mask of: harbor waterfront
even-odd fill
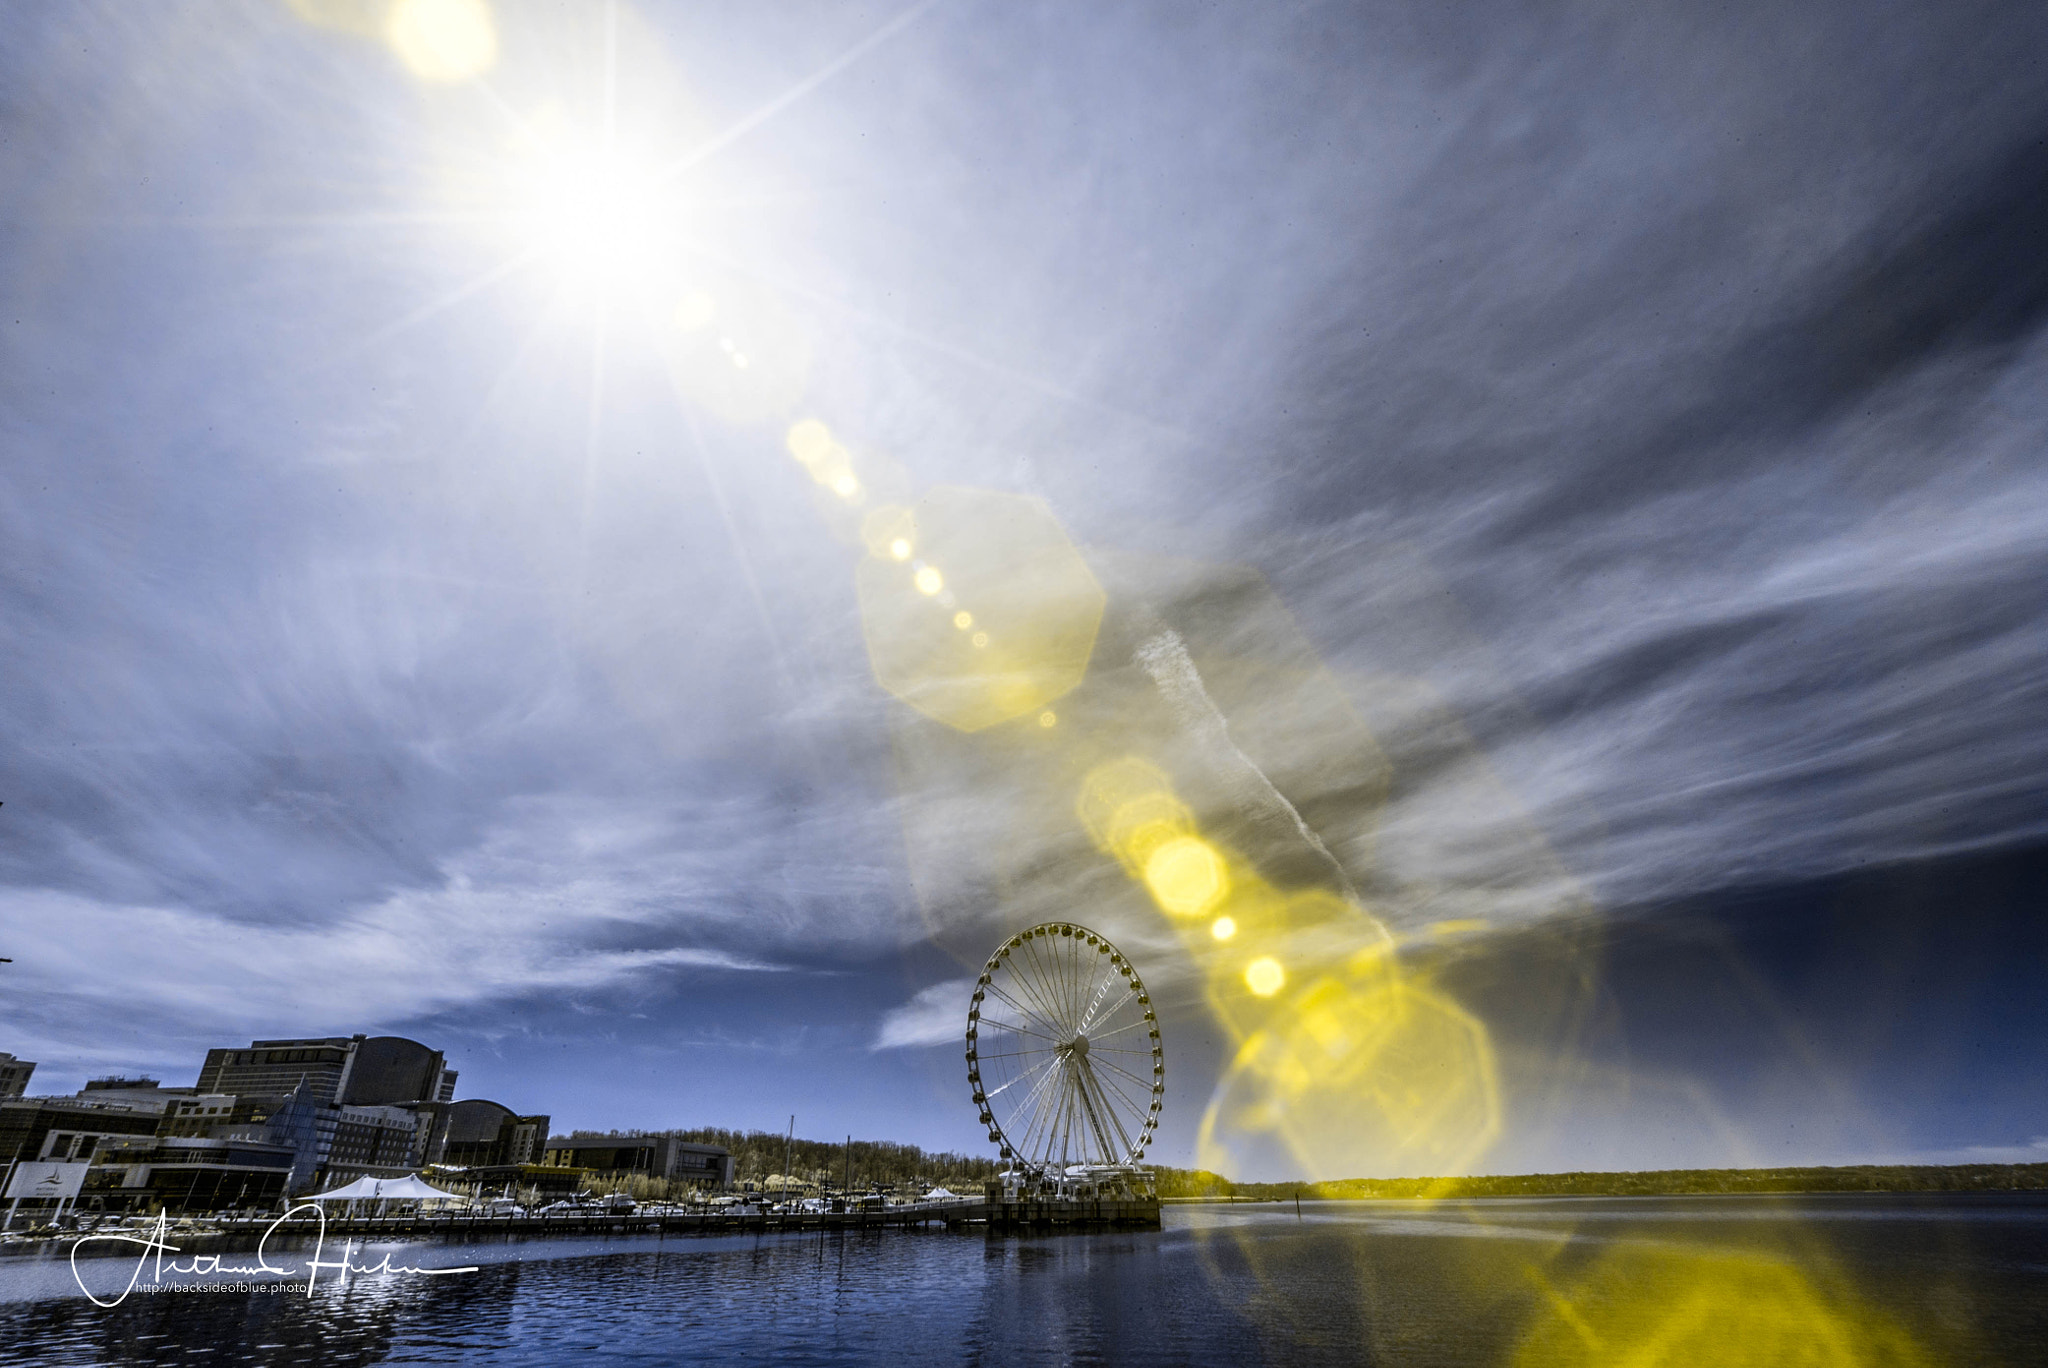
[[[302,1244],[318,1235],[385,1240],[413,1239],[465,1241],[480,1238],[853,1231],[980,1225],[993,1230],[1157,1228],[1160,1223],[1160,1201],[1155,1197],[1132,1195],[1119,1198],[961,1198],[831,1210],[811,1210],[744,1204],[707,1208],[515,1213],[477,1209],[440,1213],[315,1217],[301,1207],[297,1215],[220,1215],[198,1222],[181,1222],[174,1236],[181,1255],[211,1255],[253,1249],[267,1237],[271,1248]],[[50,1251],[68,1258],[133,1256],[116,1241],[142,1239],[158,1228],[142,1217],[126,1222],[81,1233],[67,1232],[0,1247],[0,1255]]]
[[[457,1277],[366,1276],[319,1286],[141,1295],[105,1309],[81,1294],[67,1260],[54,1254],[0,1260],[0,1360],[15,1366],[206,1361],[245,1364],[778,1362],[1229,1364],[1283,1363],[1473,1365],[1580,1361],[1552,1354],[1553,1291],[1618,1259],[1631,1263],[1631,1295],[1645,1308],[1712,1304],[1721,1276],[1748,1301],[1721,1314],[1753,1331],[1772,1310],[1763,1268],[1808,1289],[1777,1339],[1746,1337],[1715,1361],[1821,1363],[2032,1364],[2048,1334],[2048,1196],[2015,1194],[1332,1202],[1167,1205],[1158,1230],[999,1232],[980,1226],[712,1233],[686,1238],[611,1232],[574,1237],[355,1241],[361,1263],[477,1270]],[[95,1260],[84,1276],[117,1282],[111,1262]]]

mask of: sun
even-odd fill
[[[504,188],[509,205],[508,221],[517,248],[550,270],[564,287],[577,295],[606,296],[653,286],[664,272],[681,229],[675,197],[663,187],[657,163],[617,137],[584,132],[553,112],[543,111],[507,168]]]

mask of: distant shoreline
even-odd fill
[[[1809,1195],[1875,1193],[2048,1192],[2048,1163],[1933,1166],[1908,1165],[1563,1173],[1432,1178],[1349,1179],[1318,1183],[1237,1183],[1210,1172],[1159,1168],[1156,1172],[1161,1201],[1397,1200],[1514,1197],[1740,1195]]]

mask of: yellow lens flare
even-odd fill
[[[1133,875],[1143,880],[1154,856],[1163,848],[1179,840],[1193,838],[1194,822],[1189,810],[1169,794],[1159,793],[1127,803],[1116,810],[1107,827],[1107,846]]]
[[[829,429],[821,420],[806,419],[793,424],[786,437],[786,447],[797,460],[808,468],[814,468],[828,456],[835,444]]]
[[[384,36],[406,67],[421,79],[443,82],[465,81],[490,69],[497,59],[498,45],[491,12],[483,0],[400,0],[391,7]]]
[[[1117,815],[1131,804],[1160,797],[1171,801],[1171,784],[1164,772],[1138,757],[1127,756],[1093,768],[1084,779],[1076,807],[1077,814],[1100,848],[1115,853],[1116,839],[1112,827]]]
[[[862,523],[862,538],[871,553],[858,567],[856,580],[864,635],[876,680],[905,703],[944,725],[969,734],[1008,721],[1033,718],[1083,680],[1107,599],[1060,525],[1039,500],[987,490],[941,487],[926,491],[912,510],[878,509]]]
[[[1489,1035],[1475,1017],[1406,973],[1385,926],[1354,902],[1325,888],[1283,893],[1200,835],[1194,813],[1177,797],[1165,772],[1137,756],[1097,765],[1083,780],[1075,811],[1100,849],[1115,857],[1182,929],[1183,944],[1208,977],[1210,1005],[1242,1047],[1202,1126],[1201,1165],[1219,1171],[1242,1166],[1230,1147],[1258,1133],[1276,1134],[1302,1169],[1321,1178],[1347,1176],[1386,1162],[1437,1174],[1454,1174],[1487,1150],[1499,1131],[1498,1092]]]
[[[1040,713],[1038,720],[1039,726],[1044,729],[1050,729],[1056,726],[1058,721],[1057,714],[1050,710]]]
[[[801,402],[807,384],[813,347],[808,329],[779,296],[751,282],[728,278],[683,292],[661,341],[673,382],[680,394],[722,422],[740,426],[782,420]],[[591,246],[576,269],[625,298],[644,292],[645,282],[674,268],[670,247],[686,214],[675,190],[660,190],[659,164],[604,148],[600,139],[582,154],[583,165],[566,159],[555,183],[568,194],[587,184],[592,198],[544,212],[556,215],[569,243],[584,241]],[[824,432],[828,445],[808,460],[793,450],[817,482],[832,491],[845,478],[858,479],[845,452]],[[566,244],[554,250],[557,259],[578,259]]]
[[[862,486],[853,469],[851,454],[834,439],[825,424],[815,419],[801,420],[791,427],[785,439],[786,447],[817,483],[823,485],[848,502],[857,502],[862,494]],[[898,540],[907,548],[908,541],[899,536]]]
[[[1163,842],[1147,856],[1143,867],[1145,884],[1160,908],[1173,916],[1189,918],[1205,916],[1230,892],[1230,878],[1224,861],[1211,845],[1194,836],[1179,836]]]
[[[860,539],[871,557],[901,563],[911,561],[916,549],[917,533],[914,517],[909,509],[896,504],[886,504],[873,509],[863,517],[860,527]]]
[[[1244,1042],[1204,1118],[1197,1150],[1203,1167],[1233,1166],[1232,1143],[1257,1132],[1277,1133],[1302,1171],[1319,1182],[1377,1169],[1445,1176],[1462,1173],[1491,1147],[1500,1130],[1500,1105],[1495,1059],[1485,1027],[1450,999],[1375,959],[1362,974],[1328,974],[1298,991]],[[1268,982],[1276,993],[1286,980],[1276,961],[1260,980],[1261,961],[1253,961],[1244,977],[1254,994]]]
[[[1538,1276],[1548,1309],[1513,1358],[1513,1368],[1605,1368],[1609,1365],[1720,1365],[1724,1368],[1774,1368],[1792,1363],[1820,1368],[1921,1368],[1933,1361],[1893,1320],[1847,1291],[1830,1292],[1799,1266],[1762,1256],[1623,1246],[1615,1248],[1586,1277],[1563,1289],[1552,1288]]]

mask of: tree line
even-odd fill
[[[1520,1196],[1645,1196],[1758,1193],[2048,1191],[2048,1163],[1933,1166],[1895,1165],[1502,1175],[1434,1178],[1348,1179],[1325,1182],[1239,1183],[1205,1170],[1155,1169],[1160,1197],[1284,1200],[1292,1198],[1335,1200],[1384,1199],[1445,1199]]]
[[[921,1181],[937,1186],[975,1185],[998,1172],[1000,1165],[990,1158],[947,1152],[927,1152],[914,1145],[874,1140],[822,1141],[765,1131],[706,1127],[657,1131],[608,1131],[602,1138],[615,1141],[668,1135],[687,1142],[721,1146],[733,1154],[735,1182],[756,1181],[787,1171],[799,1179],[834,1188],[849,1185],[856,1190]]]

